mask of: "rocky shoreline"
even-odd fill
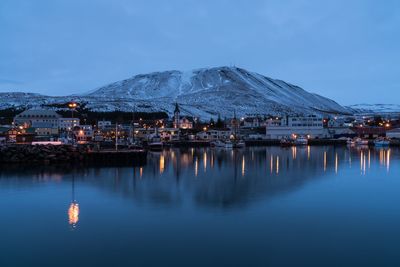
[[[80,147],[76,147],[65,145],[60,146],[44,145],[9,145],[7,146],[0,147],[0,163],[33,163],[31,164],[46,163],[48,164],[53,163],[70,163],[79,162],[84,160],[85,156],[88,152],[86,148]]]
[[[61,145],[57,146],[51,145],[9,145],[5,146],[0,146],[0,165],[14,164],[37,165],[70,164],[93,164],[110,165],[114,164],[125,165],[144,165],[146,162],[146,151],[92,151],[86,147],[82,146]]]

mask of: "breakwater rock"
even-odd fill
[[[0,164],[4,165],[11,164],[31,164],[35,165],[46,164],[73,164],[88,165],[86,164],[103,166],[107,165],[122,165],[137,166],[146,164],[147,155],[146,151],[141,150],[139,151],[128,150],[122,151],[92,151],[85,146],[57,145],[8,145],[0,147]]]
[[[84,160],[87,149],[83,147],[76,147],[65,145],[58,146],[50,145],[9,145],[7,146],[0,147],[0,163],[33,163],[31,164],[40,163],[62,163],[66,162],[70,163],[77,162]]]

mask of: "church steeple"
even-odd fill
[[[175,105],[174,116],[174,128],[180,128],[180,111],[178,103],[176,101]]]
[[[176,101],[175,106],[174,115],[176,113],[180,113],[180,111],[178,103]]]

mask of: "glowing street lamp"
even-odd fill
[[[78,104],[75,102],[72,102],[68,103],[68,106],[71,110],[72,114],[72,118],[74,118],[73,114],[74,110],[78,107]]]

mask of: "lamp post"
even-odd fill
[[[70,132],[72,140],[73,138],[74,119],[74,111],[77,107],[79,105],[75,102],[70,102],[69,104],[68,102],[68,107],[71,111],[71,130]]]
[[[73,113],[76,108],[77,108],[78,104],[75,102],[70,102],[69,104],[68,102],[68,106],[71,110],[72,116],[72,118],[74,118],[74,114]]]

